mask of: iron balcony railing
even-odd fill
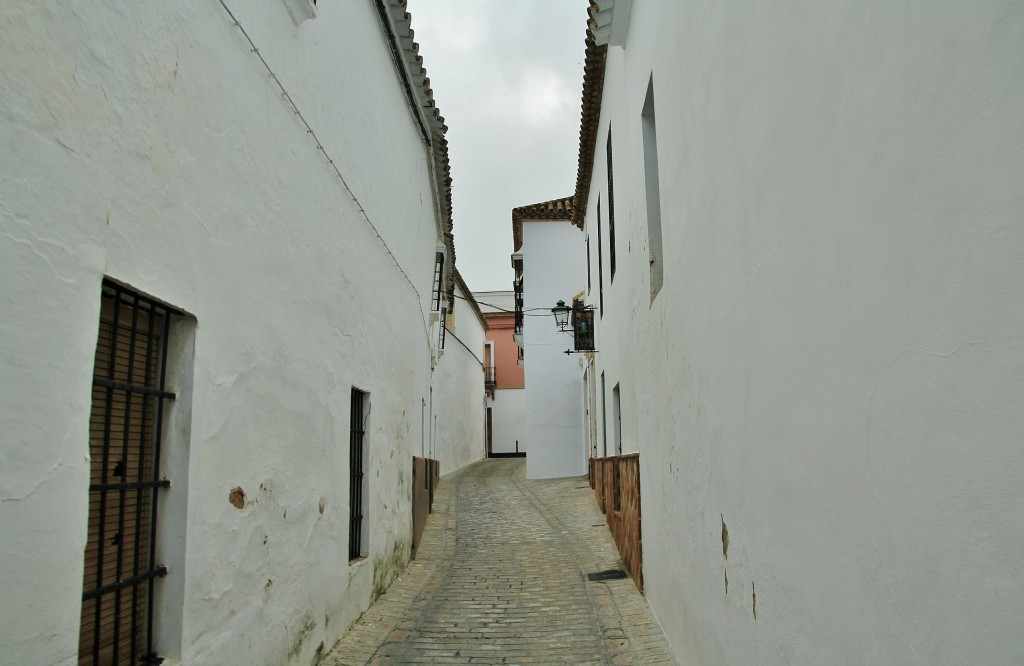
[[[492,366],[493,367],[484,367],[484,377],[485,389],[489,390],[493,390],[496,386],[496,368]]]
[[[513,281],[515,310],[515,323],[514,334],[521,335],[523,331],[524,318],[523,277],[519,277]]]

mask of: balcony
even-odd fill
[[[496,367],[484,367],[484,375],[485,393],[492,393],[496,387]]]

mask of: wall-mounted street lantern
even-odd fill
[[[551,310],[555,318],[557,329],[558,327],[559,332],[566,332],[569,322],[569,316],[571,308],[565,304],[563,300],[559,300],[554,308]]]

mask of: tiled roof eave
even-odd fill
[[[584,68],[584,76],[581,99],[581,119],[579,139],[578,167],[575,194],[574,198],[576,203],[574,212],[573,223],[582,229],[584,223],[589,195],[598,127],[600,118],[607,49],[607,45],[598,45],[595,40],[593,31],[597,25],[595,18],[601,9],[595,0],[591,0],[590,4]]]
[[[407,85],[406,91],[419,125],[425,133],[424,140],[428,143],[432,158],[434,184],[438,201],[440,232],[448,255],[447,266],[455,266],[452,206],[452,181],[446,133],[448,129],[434,99],[430,83],[411,25],[411,17],[407,10],[407,0],[375,0],[382,20],[386,20],[389,38],[396,56],[396,67],[400,68],[400,76]],[[456,280],[455,270],[448,272],[446,289],[451,300],[454,296]]]
[[[522,231],[522,222],[528,220],[560,220],[573,221],[574,217],[575,203],[575,197],[564,197],[548,201],[514,208],[512,212],[514,252],[518,252],[521,248],[523,240]]]
[[[453,270],[456,282],[465,295],[465,301],[470,305],[482,327],[486,331],[489,327],[481,310],[476,300],[474,295],[465,282],[457,268]]]

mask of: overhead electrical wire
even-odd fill
[[[551,317],[551,308],[541,308],[529,308],[521,311],[525,316],[544,317]],[[463,300],[476,302],[477,304],[493,308],[501,312],[515,314],[516,310],[509,310],[500,306],[473,299],[466,298],[455,294],[455,298]],[[534,311],[541,311],[545,314],[526,314],[530,312]]]

